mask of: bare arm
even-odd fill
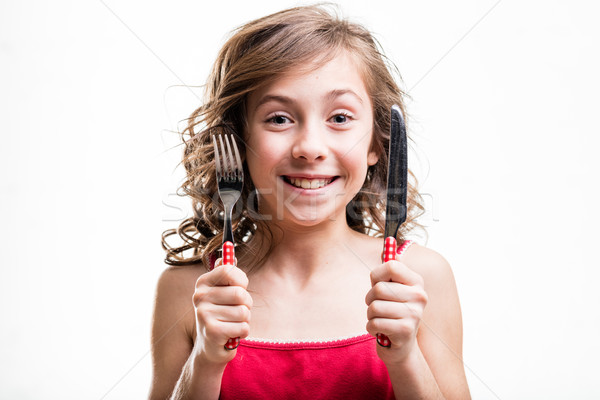
[[[396,400],[407,399],[436,399],[441,400],[446,399],[438,385],[436,380],[430,368],[421,351],[419,350],[412,353],[409,358],[404,363],[397,365],[389,365],[387,366],[394,391]]]
[[[377,353],[387,366],[397,399],[466,399],[470,398],[462,361],[462,325],[460,307],[454,279],[450,267],[444,258],[435,252],[415,244],[402,260],[385,263],[373,270],[371,276],[373,287],[367,296],[369,322],[367,328],[370,333],[380,332],[388,335],[393,345],[389,348],[377,347]]]
[[[203,274],[201,268],[170,268],[163,273],[158,282],[152,330],[153,381],[149,396],[150,400],[218,399],[220,391],[222,375],[228,362],[235,357],[236,351],[225,350],[224,345],[229,337],[245,337],[248,333],[249,310],[251,306],[251,298],[245,289],[247,285],[247,277],[241,270],[232,266],[225,266]]]
[[[197,357],[193,352],[188,359],[183,367],[182,372],[169,399],[174,400],[194,399],[205,400],[218,399],[220,393],[221,381],[226,364],[220,365],[213,365]]]
[[[192,302],[195,281],[194,277],[202,274],[198,268],[190,270],[170,268],[164,271],[158,282],[156,293],[152,330],[152,340],[151,344],[153,364],[153,379],[149,397],[150,400],[181,399],[192,398],[192,393],[201,394],[207,399],[218,399],[222,372],[217,368],[202,368],[201,362],[195,363],[196,357],[193,338],[194,320],[194,306]]]
[[[428,302],[424,312],[417,337],[421,351],[441,391],[447,400],[458,399],[471,399],[465,374],[462,351],[463,341],[462,316],[460,304],[454,276],[450,265],[442,256],[434,251],[421,246],[416,246],[414,250],[417,258],[421,260],[420,265],[415,266],[415,270],[423,276],[428,297]]]

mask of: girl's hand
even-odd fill
[[[252,305],[252,299],[247,290],[248,278],[242,270],[232,265],[227,265],[220,267],[222,260],[218,259],[213,270],[199,277],[196,282],[193,303],[195,308],[196,326],[196,338],[194,349],[196,356],[206,362],[218,364],[224,364],[230,361],[235,357],[237,350],[226,350],[224,346],[228,339],[237,337],[244,338],[249,335],[250,312]]]
[[[392,344],[388,349],[377,345],[377,353],[386,365],[405,362],[411,354],[419,350],[416,338],[419,326],[427,300],[427,295],[425,291],[423,278],[400,261],[396,260],[381,264],[370,273],[372,287],[366,296],[365,301],[368,306],[367,315],[368,320],[367,331],[374,336],[379,332],[388,336]]]

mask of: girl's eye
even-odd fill
[[[345,113],[339,113],[341,114],[337,114],[331,118],[331,121],[335,123],[336,124],[344,124],[349,122],[351,118],[351,116]]]
[[[277,125],[283,125],[290,122],[290,119],[282,115],[275,115],[267,120],[267,122]]]

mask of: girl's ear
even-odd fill
[[[370,151],[372,152],[369,152],[367,160],[368,165],[371,166],[375,165],[378,161],[379,159],[379,155],[374,151]]]

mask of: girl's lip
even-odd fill
[[[325,175],[305,174],[291,174],[287,175],[282,175],[282,177],[292,178],[301,179],[333,179],[337,177],[336,175]]]

